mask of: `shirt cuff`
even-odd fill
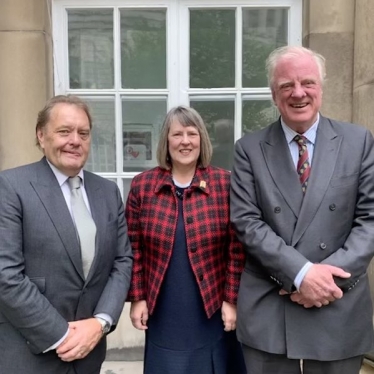
[[[306,274],[309,270],[313,264],[314,263],[312,263],[308,261],[301,269],[297,275],[294,281],[294,284],[297,290],[298,291],[299,291],[301,284]]]
[[[52,350],[56,349],[65,339],[68,335],[69,331],[69,329],[68,329],[65,334],[61,339],[51,346],[42,352],[45,353]]]
[[[111,327],[113,325],[113,321],[112,316],[111,318],[108,314],[104,313],[97,313],[99,314],[95,314],[94,317],[97,317],[103,319],[109,323]]]

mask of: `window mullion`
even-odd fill
[[[178,45],[179,55],[179,95],[178,95],[180,103],[187,105],[189,104],[189,78],[190,74],[189,67],[190,41],[189,35],[190,31],[189,12],[188,6],[184,4],[179,4],[178,20],[179,28],[179,41]]]

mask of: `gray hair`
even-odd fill
[[[212,155],[212,147],[206,127],[203,120],[198,112],[193,108],[185,106],[179,106],[171,109],[167,114],[162,127],[157,149],[157,160],[160,167],[170,171],[172,166],[172,162],[170,158],[168,147],[168,136],[171,125],[176,119],[183,127],[191,126],[197,128],[200,136],[200,155],[198,161],[198,166],[203,168],[207,167],[210,163]]]
[[[274,73],[277,66],[280,60],[285,57],[299,57],[303,55],[308,55],[312,57],[316,63],[319,71],[320,79],[322,86],[326,76],[326,72],[325,59],[322,55],[310,49],[300,46],[284,46],[278,48],[271,52],[266,61],[266,67],[269,86],[272,90],[274,82]]]

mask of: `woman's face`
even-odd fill
[[[168,149],[171,160],[173,166],[180,166],[184,167],[189,166],[196,166],[200,153],[200,135],[198,130],[196,127],[190,126],[185,127],[180,124],[178,120],[174,120],[171,125],[169,130],[168,137]]]

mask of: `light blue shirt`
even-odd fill
[[[48,163],[51,168],[58,182],[66,202],[68,208],[74,222],[74,218],[72,213],[71,204],[71,191],[68,182],[69,177],[64,174],[52,164],[47,160]],[[86,205],[91,214],[90,207],[86,191],[84,185],[84,174],[82,169],[78,174],[82,181],[81,186],[82,195]],[[43,352],[44,353],[57,348],[65,339],[68,336],[69,328],[62,338]],[[101,313],[94,316],[104,319],[112,325],[113,321],[112,317],[104,313]]]
[[[299,148],[297,143],[293,140],[296,135],[302,135],[308,140],[306,141],[308,152],[309,157],[309,161],[310,167],[312,164],[315,144],[317,131],[320,117],[318,112],[317,118],[313,125],[303,134],[299,134],[289,127],[285,123],[281,117],[281,125],[289,147],[290,153],[296,169],[299,157]],[[294,284],[297,290],[299,291],[302,282],[306,274],[313,264],[308,260],[295,277]]]

